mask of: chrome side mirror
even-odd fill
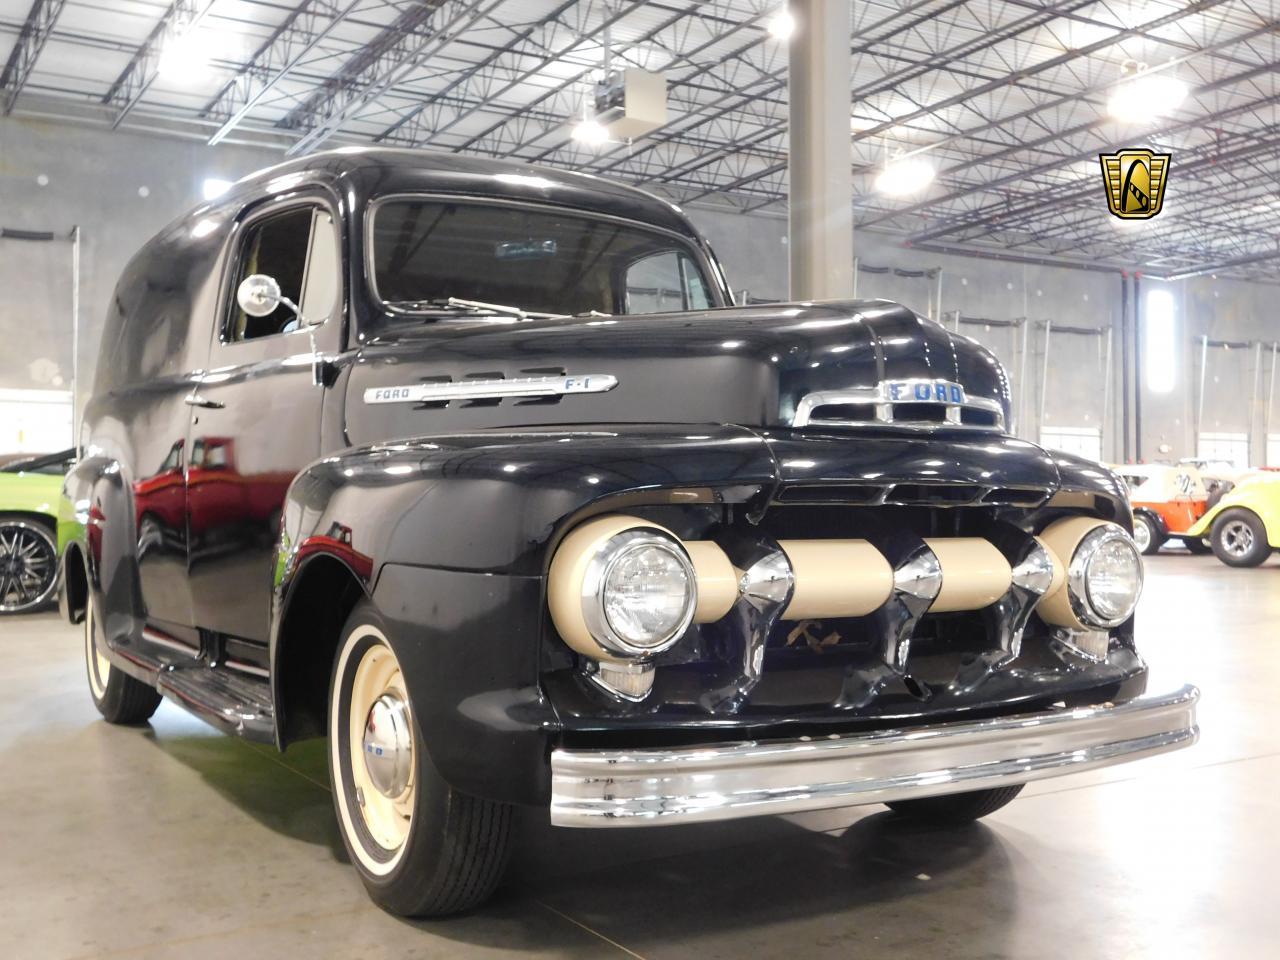
[[[283,296],[279,283],[273,277],[263,274],[253,274],[243,280],[237,290],[237,302],[240,308],[247,315],[258,318],[270,315],[283,303],[290,307],[296,314],[297,308]]]

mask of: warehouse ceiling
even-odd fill
[[[292,155],[347,143],[368,142],[505,157],[584,170],[661,189],[682,202],[761,212],[786,211],[787,47],[768,30],[781,1],[659,2],[532,0],[211,0],[0,0],[0,112],[77,118],[127,128],[165,129],[216,141],[281,143]],[[856,223],[928,249],[1141,269],[1164,276],[1209,272],[1280,278],[1280,3],[1267,0],[854,0],[851,145]],[[613,69],[638,65],[669,80],[669,122],[637,141],[588,146],[570,136],[604,69],[606,51]],[[1154,221],[1128,222],[1107,216],[1098,154],[1132,145],[1172,154],[1164,211]],[[1156,96],[1126,123],[1112,119],[1107,103],[1137,64],[1181,82],[1188,95],[1176,108]],[[921,158],[936,170],[936,179],[914,195],[886,196],[874,184],[886,162],[904,156]]]

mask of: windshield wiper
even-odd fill
[[[459,311],[477,314],[495,314],[522,320],[527,319],[537,319],[560,318],[568,315],[532,311],[528,311],[518,307],[452,297],[415,301],[396,301],[390,305],[413,311],[422,311],[426,309]]]

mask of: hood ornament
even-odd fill
[[[444,402],[458,400],[471,400],[548,397],[584,393],[603,393],[614,389],[618,383],[617,377],[606,374],[586,374],[574,376],[544,376],[517,378],[470,379],[455,382],[425,383],[403,386],[371,387],[364,391],[363,399],[366,404]]]

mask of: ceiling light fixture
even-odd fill
[[[571,135],[573,139],[586,145],[596,147],[609,142],[609,133],[606,127],[594,118],[585,117],[574,126]]]
[[[788,9],[784,7],[767,22],[767,30],[770,35],[777,40],[784,42],[788,41],[794,33],[796,28],[795,19]]]
[[[590,147],[598,147],[608,142],[610,138],[608,129],[596,118],[588,112],[588,103],[584,100],[582,107],[582,116],[571,132],[572,139]]]
[[[889,196],[905,196],[923,191],[935,179],[936,171],[932,164],[920,156],[900,158],[889,162],[877,176],[875,182],[876,191]]]
[[[158,61],[157,72],[168,79],[180,83],[195,83],[207,77],[211,68],[211,62],[217,53],[220,43],[215,33],[192,25],[177,33],[165,44]]]
[[[1171,114],[1184,102],[1189,92],[1187,84],[1168,73],[1150,73],[1144,64],[1128,62],[1122,70],[1131,77],[1118,85],[1110,95],[1107,105],[1108,113],[1115,119],[1125,123],[1143,123]]]

